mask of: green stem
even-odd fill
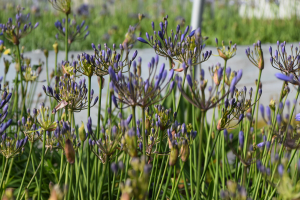
[[[55,76],[59,75],[57,73],[57,62],[58,52],[56,53],[55,51],[55,61],[54,65],[55,63],[55,68],[54,72]]]
[[[171,195],[170,200],[172,200],[175,193],[177,187],[179,183],[181,175],[182,174],[185,163],[184,161],[183,164],[181,162],[181,168],[176,182],[174,186],[174,189]],[[174,180],[175,182],[175,178],[174,176]]]
[[[65,185],[69,186],[68,185],[69,175],[70,164],[71,163],[67,162],[66,172],[65,177]],[[67,188],[69,188],[67,193],[64,198],[65,199],[67,199],[68,194],[70,190],[70,187]]]
[[[167,199],[165,198],[166,196],[166,192],[167,194],[168,187],[172,172],[172,168],[169,168],[169,173],[166,181],[165,188],[163,192],[163,195],[161,199]],[[158,194],[158,195],[156,199],[158,199],[159,193]]]
[[[12,167],[14,163],[15,158],[13,157],[11,160],[8,171],[7,176],[5,182],[5,186],[7,184],[9,179],[12,168]]]
[[[2,176],[0,184],[0,190],[2,193],[2,186],[5,174],[7,166],[7,164],[9,159],[7,157],[6,159],[3,172],[2,171]]]
[[[87,186],[87,193],[88,197],[90,193],[90,149],[88,143],[87,146],[87,184],[86,182]],[[87,116],[89,119],[90,115],[90,107],[91,97],[90,99],[91,93],[91,76],[89,76],[88,79],[88,116]],[[88,140],[90,136],[86,139]]]
[[[145,132],[145,108],[142,108],[142,130],[143,146],[143,155],[145,160],[147,160],[146,155],[146,150],[147,144]]]
[[[201,165],[202,149],[202,144],[203,128],[204,124],[205,112],[203,111],[201,112],[200,123],[199,139],[198,152],[198,158],[197,175],[197,184],[196,195],[196,199],[200,199],[201,182],[199,182],[201,177]]]
[[[46,131],[43,131],[43,142],[42,151],[41,166],[40,176],[39,181],[38,196],[38,200],[42,199],[41,198],[41,194],[42,182],[43,175],[44,161],[45,148],[46,136]]]
[[[109,167],[107,163],[104,164],[104,168],[101,178],[99,191],[98,196],[98,198],[96,199],[100,200],[101,196],[102,196],[102,192],[104,183],[104,179],[106,175],[106,171],[108,167]]]
[[[163,181],[164,178],[168,168],[168,164],[170,156],[166,156],[168,157],[166,162],[165,163],[165,167],[162,179],[160,184],[158,190],[155,190],[154,196],[157,191],[157,195],[156,200],[158,199],[160,192],[162,187]],[[158,178],[159,176],[160,178],[160,175],[162,171],[160,171]],[[171,169],[169,175],[173,172],[172,171]],[[164,163],[163,161],[162,163]],[[160,169],[162,170],[162,168]]]
[[[70,200],[71,196],[72,187],[73,177],[74,166],[72,163],[71,166],[70,172],[71,174],[69,187],[68,194],[68,198],[66,199]],[[75,198],[76,193],[74,196]]]
[[[66,14],[66,20],[65,25],[66,23],[65,30],[65,61],[68,61],[68,28],[69,30],[68,23],[68,14]]]
[[[17,196],[16,200],[17,198],[18,200],[21,193],[23,186],[24,182],[27,172],[29,164],[32,151],[33,147],[33,144],[35,143],[31,142],[30,147],[29,156],[28,154],[27,162],[25,168],[25,169],[21,183],[20,188],[19,186],[19,190]]]
[[[84,149],[84,142],[82,142],[83,144],[81,146],[81,152],[79,156],[79,162],[76,173],[76,177],[77,181],[76,179],[75,192],[75,197],[78,193],[78,187],[80,180],[80,173],[81,175],[80,170],[80,168],[82,160]]]
[[[110,163],[109,162],[107,163],[108,167],[107,165],[108,169],[108,199],[111,200],[111,191],[110,193],[111,190],[110,188],[111,186],[110,182],[111,184],[110,177],[110,172],[111,174],[110,170],[111,171],[110,167]]]
[[[23,84],[23,77],[21,67],[21,58],[20,54],[19,45],[16,46],[17,50],[17,55],[19,63],[19,67],[20,83],[21,87],[22,101],[23,103],[25,100],[25,96]],[[22,118],[23,114],[25,108],[25,104],[23,104],[21,110],[21,116]]]

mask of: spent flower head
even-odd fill
[[[54,9],[55,9],[66,14],[67,15],[69,15],[71,12],[71,0],[48,0],[52,5]]]
[[[264,69],[264,61],[263,52],[261,48],[261,41],[258,40],[258,42],[253,44],[254,50],[254,55],[252,50],[250,53],[250,47],[248,47],[245,51],[246,54],[251,63],[257,67],[262,70]],[[270,52],[272,55],[272,49],[270,46]]]
[[[236,55],[236,52],[237,48],[236,44],[232,44],[232,41],[229,41],[229,45],[227,48],[224,44],[224,41],[222,41],[222,48],[219,48],[218,45],[218,40],[216,37],[215,42],[216,40],[217,49],[219,56],[225,60],[226,61],[230,59]]]

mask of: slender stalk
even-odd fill
[[[69,186],[68,185],[69,177],[70,164],[71,163],[67,162],[66,172],[65,177],[65,185]],[[67,193],[64,198],[66,200],[69,192],[71,188],[69,187],[67,188],[69,188]]]
[[[65,61],[68,61],[68,28],[69,30],[68,21],[68,14],[66,14],[65,30]]]
[[[181,175],[182,174],[185,163],[184,161],[183,164],[181,162],[181,168],[176,182],[174,186],[174,189],[171,195],[170,200],[172,200],[175,193],[177,187],[179,183]],[[174,183],[175,181],[175,176],[174,178]]]
[[[19,68],[20,82],[21,88],[22,102],[26,101],[25,100],[25,96],[26,94],[24,92],[23,81],[23,77],[21,67],[21,58],[20,54],[19,45],[16,46],[17,51],[17,55],[19,64]],[[21,116],[22,118],[23,114],[25,108],[25,104],[23,104],[21,110]]]
[[[55,64],[54,62],[55,67],[54,72],[55,76],[59,75],[57,73],[57,62],[58,52],[55,52]]]
[[[146,159],[147,161],[146,154],[146,149],[147,143],[145,133],[145,108],[142,108],[142,130],[143,146],[143,153],[144,159]]]
[[[48,64],[48,56],[46,56],[46,74],[47,78],[46,76],[47,80],[47,85],[50,85],[49,77]],[[51,98],[50,97],[50,99],[51,99]]]
[[[98,118],[97,128],[98,132],[97,130],[98,134],[97,136],[99,139],[100,135],[101,130],[100,132],[100,127],[101,111],[101,104],[102,88],[102,77],[100,77],[99,84],[99,95],[98,110],[98,116],[97,120]]]
[[[89,145],[87,145],[87,183],[86,181],[87,187],[87,195],[91,194],[90,193],[90,151],[91,151],[89,147]],[[89,119],[90,115],[90,109],[91,97],[90,99],[91,93],[91,76],[89,76],[88,79],[88,116],[87,116]],[[90,135],[89,137],[86,139],[89,139]]]
[[[75,197],[78,193],[78,187],[80,180],[80,173],[81,175],[80,171],[80,168],[82,160],[84,149],[84,142],[82,142],[83,144],[81,146],[81,153],[79,155],[79,162],[76,173],[76,177],[77,181],[76,179],[75,192]]]
[[[7,166],[8,160],[10,159],[6,158],[5,161],[4,169],[2,173],[2,176],[0,184],[0,190],[2,193],[2,186],[5,174]]]
[[[102,196],[102,192],[104,183],[104,179],[106,175],[106,171],[108,167],[108,165],[106,162],[104,165],[103,172],[101,178],[99,191],[98,195],[97,200],[100,200],[101,196]]]
[[[111,191],[110,193],[111,190],[110,188],[111,186],[110,182],[111,184],[110,177],[110,172],[111,174],[110,170],[111,171],[110,167],[110,163],[109,162],[107,163],[108,167],[107,165],[108,169],[108,199],[111,200]]]
[[[157,191],[157,195],[156,199],[158,199],[162,186],[164,177],[165,177],[165,175],[169,166],[168,164],[170,156],[166,156],[168,157],[166,162],[165,163],[165,167],[161,182],[160,183],[160,184],[157,190],[156,189],[154,195]],[[162,167],[161,169],[158,177],[160,177],[161,171],[162,173]],[[173,172],[172,171],[171,169],[169,174]],[[163,161],[162,163],[164,163]]]
[[[9,179],[12,168],[12,167],[14,163],[15,158],[13,157],[11,160],[8,171],[7,176],[5,182],[5,184],[7,184]]]
[[[70,171],[71,175],[70,180],[70,184],[68,192],[68,198],[66,199],[70,200],[71,196],[72,186],[73,178],[74,164],[71,164],[71,168]],[[74,197],[76,195],[75,193]]]
[[[197,179],[196,183],[197,187],[196,192],[196,199],[200,199],[201,182],[199,182],[201,177],[201,163],[202,151],[201,153],[202,149],[202,142],[203,130],[204,122],[205,112],[202,111],[201,113],[200,122],[199,140],[198,152],[197,175]]]
[[[43,131],[43,142],[42,151],[41,166],[40,176],[39,181],[39,185],[40,187],[38,189],[38,200],[42,199],[41,198],[41,194],[42,182],[43,175],[44,161],[45,148],[46,136],[46,131]]]
[[[120,180],[118,185],[119,185],[117,194],[117,198],[115,199],[119,199],[120,195],[120,187],[121,189],[120,184],[123,179],[124,171],[123,169],[121,172],[121,174],[120,179],[118,180]],[[123,163],[127,162],[126,161],[126,159],[130,159],[126,157],[128,157],[128,155],[124,153],[123,156]],[[151,179],[150,180],[151,182]],[[148,190],[149,192],[149,189]]]
[[[166,198],[166,193],[168,189],[169,182],[171,177],[172,172],[172,168],[169,167],[169,172],[166,182],[164,191],[161,199],[166,199],[165,196]],[[156,199],[158,199],[159,195],[159,192],[158,195]]]
[[[28,156],[27,161],[24,172],[20,187],[19,186],[19,190],[17,196],[16,200],[17,198],[18,200],[21,193],[23,186],[24,182],[27,172],[29,164],[32,151],[33,147],[33,144],[35,143],[31,142],[30,147],[29,155]]]

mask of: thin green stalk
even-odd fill
[[[63,150],[61,150],[61,154],[60,155],[61,159],[60,164],[60,170],[59,177],[63,176],[62,175],[63,168],[64,158],[64,154]]]
[[[100,131],[101,132],[100,128],[101,114],[101,104],[102,88],[102,77],[100,77],[99,84],[99,93],[98,108],[98,116],[97,120],[98,118],[97,125],[97,134],[98,132],[97,136],[99,139],[100,135]]]
[[[99,191],[98,195],[97,200],[101,200],[100,199],[102,195],[102,192],[104,183],[104,179],[106,175],[106,171],[108,167],[109,168],[108,164],[106,162],[104,165],[103,172],[101,178]]]
[[[145,160],[147,160],[146,155],[146,151],[147,143],[145,133],[145,108],[142,108],[142,131],[143,145],[142,144],[143,148],[143,155]]]
[[[75,191],[75,195],[79,194],[78,193],[78,186],[80,181],[80,177],[81,173],[80,172],[80,168],[82,160],[84,149],[84,142],[82,142],[83,144],[81,146],[81,153],[79,155],[79,162],[76,173],[76,180]]]
[[[65,61],[68,61],[68,28],[69,30],[68,21],[68,14],[66,14],[65,29]]]
[[[161,199],[166,199],[166,194],[168,189],[169,183],[171,176],[172,172],[172,168],[169,167],[169,172],[166,182],[162,197]],[[159,192],[158,195],[156,199],[158,199],[159,195]]]
[[[167,156],[168,157],[166,162],[165,163],[165,168],[163,173],[162,180],[161,179],[160,184],[157,190],[156,189],[154,195],[155,195],[157,191],[157,195],[156,199],[158,199],[162,186],[165,175],[169,166],[168,164],[169,160],[169,158],[171,157]],[[172,171],[173,170],[170,170],[170,174]],[[157,177],[160,177],[160,173],[159,176]],[[164,163],[163,161],[162,163]],[[162,171],[162,168],[161,169]]]
[[[55,63],[55,68],[54,72],[55,76],[59,75],[57,73],[57,62],[58,52],[55,52],[55,61],[54,65]]]
[[[181,168],[176,182],[174,186],[174,189],[171,195],[170,200],[172,200],[175,193],[176,189],[178,186],[180,180],[181,174],[182,174],[185,163],[184,161],[183,164],[181,162]],[[174,178],[174,183],[175,181],[175,176]]]
[[[91,194],[90,193],[90,151],[91,151],[89,147],[89,145],[87,145],[87,183],[86,181],[87,187],[87,195]],[[87,116],[89,119],[90,115],[90,109],[91,97],[90,99],[91,93],[91,76],[89,76],[88,79],[88,116]],[[90,137],[86,138],[89,139],[89,138]]]
[[[46,71],[47,81],[47,85],[50,86],[49,76],[48,67],[48,56],[46,56]],[[51,98],[50,97],[50,99],[51,99]]]
[[[120,184],[123,179],[124,171],[123,169],[121,172],[121,174],[120,179],[118,180],[120,180],[118,185],[119,187],[118,186],[117,198],[115,199],[119,199],[120,197],[120,187],[121,189]],[[130,159],[126,157],[129,157],[127,154],[123,153],[123,163],[125,163],[127,158],[128,159]],[[151,179],[150,180],[151,182]],[[148,190],[149,192],[149,189]]]
[[[219,151],[220,147],[220,138],[217,138],[217,144],[215,152],[216,156],[216,164],[215,162],[216,166],[215,173],[214,186],[214,190],[213,194],[215,195],[216,198],[218,196],[219,180],[219,153],[220,149]]]
[[[31,142],[30,147],[29,155],[28,156],[27,161],[24,172],[20,187],[19,186],[19,190],[17,196],[16,200],[17,198],[18,200],[21,193],[23,186],[24,182],[27,172],[29,164],[32,151],[33,147],[33,144],[35,143]]]
[[[220,130],[219,132],[218,130],[217,135],[214,142],[209,155],[208,157],[208,161],[210,160],[213,154],[215,146],[217,142],[218,138],[220,134]],[[207,162],[204,167],[204,169],[202,175],[200,179],[200,183],[202,182],[205,176],[207,169],[207,168],[209,164],[209,162]]]
[[[65,185],[68,185],[69,176],[70,164],[71,163],[67,162],[66,172],[65,177]],[[67,193],[64,198],[64,199],[68,199],[67,198],[70,188],[69,189]]]
[[[6,159],[3,172],[2,171],[2,176],[0,184],[0,190],[2,193],[2,186],[5,174],[7,166],[7,164],[9,159],[7,157]]]
[[[45,148],[46,136],[46,131],[43,131],[43,142],[42,151],[41,166],[40,176],[39,181],[39,185],[40,187],[38,189],[38,200],[42,199],[41,198],[41,194],[42,182],[43,175],[44,161]]]
[[[5,186],[7,184],[9,179],[12,168],[12,167],[14,163],[15,158],[13,157],[11,160],[8,171],[7,176],[5,182]]]
[[[163,170],[163,164],[167,165],[165,166],[165,170],[163,175],[162,180],[164,179],[167,166],[168,166],[169,156],[165,156],[164,156],[162,160],[161,165],[158,176],[155,177],[158,177],[155,184],[154,185],[156,186],[153,195],[154,193],[153,198],[154,198],[156,193],[160,193],[158,192],[160,191],[162,182],[160,178],[161,178],[161,174]],[[166,144],[165,149],[164,153],[165,152],[167,152],[165,151],[169,148],[168,144]],[[165,158],[167,157],[167,161],[165,163]],[[162,147],[161,146],[160,144],[160,151]],[[160,188],[158,191],[159,186]]]
[[[203,130],[204,122],[205,112],[203,111],[201,112],[200,123],[199,140],[198,151],[198,155],[197,172],[197,179],[196,183],[197,187],[196,192],[196,199],[200,199],[201,182],[199,182],[201,177],[201,168],[202,148],[202,142]]]
[[[23,77],[21,67],[21,58],[20,54],[19,45],[16,45],[17,52],[17,56],[19,63],[19,67],[20,83],[21,87],[22,101],[23,103],[25,100],[26,93],[25,95],[24,91],[23,82]],[[25,108],[25,104],[23,104],[21,110],[21,116],[22,118],[23,114]]]
[[[110,167],[110,163],[109,162],[107,163],[108,167],[108,199],[111,200],[111,194],[110,190],[111,192],[110,186],[111,188],[111,184],[109,183],[111,183],[110,178],[110,172],[111,174],[110,170],[111,171]]]
[[[71,196],[72,186],[73,178],[74,164],[71,164],[70,174],[71,172],[70,183],[68,193],[68,198],[66,199],[70,200]],[[76,193],[74,196],[75,198]]]

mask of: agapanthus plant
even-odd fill
[[[43,89],[46,95],[51,97],[55,99],[58,103],[57,107],[56,105],[56,110],[62,109],[63,108],[67,106],[67,108],[73,112],[80,112],[80,111],[88,108],[88,94],[87,96],[88,90],[86,86],[85,79],[79,80],[79,83],[75,82],[75,77],[73,76],[70,77],[65,74],[65,75],[60,77],[60,80],[58,86],[54,89],[48,85],[47,88],[43,85]],[[97,103],[98,99],[98,97],[94,98],[94,103],[90,106],[92,107]],[[94,93],[92,89],[90,99],[92,101]]]
[[[76,41],[81,41],[85,39],[89,34],[88,28],[87,24],[85,27],[85,21],[82,21],[81,24],[78,24],[76,18],[75,14],[74,17],[72,20],[69,17],[68,20],[69,20],[68,23],[69,27],[68,28],[68,32],[67,34],[64,26],[65,26],[66,19],[62,19],[62,22],[58,20],[55,22],[55,26],[59,32],[59,33],[56,34],[56,39],[64,41],[65,37],[69,38],[68,39],[68,48],[70,48],[71,44]],[[67,36],[65,35],[68,34]]]
[[[91,147],[96,146],[97,151],[93,148],[91,148],[94,154],[100,159],[102,163],[110,162],[111,159],[114,158],[113,156],[118,149],[127,151],[126,150],[125,146],[121,146],[121,142],[122,138],[124,138],[126,132],[128,132],[132,131],[128,126],[130,123],[132,118],[130,115],[126,120],[122,119],[122,116],[119,116],[120,120],[117,125],[114,125],[109,121],[106,126],[102,126],[101,131],[101,137],[99,138],[98,139],[92,129],[92,121],[90,117],[87,124],[88,133],[92,136],[89,140],[89,144]]]
[[[30,21],[25,23],[23,22],[25,21],[21,20],[23,13],[22,15],[22,10],[25,9],[18,6],[17,8],[17,12],[15,22],[14,24],[12,18],[9,18],[7,23],[5,24],[0,24],[0,29],[2,29],[2,32],[6,39],[13,43],[13,44],[18,45],[20,44],[20,40],[26,36],[31,33],[31,31],[38,27],[39,23],[37,23],[33,26]],[[26,21],[28,21],[30,16],[28,13],[26,16]]]
[[[180,25],[177,25],[175,33],[172,29],[168,34],[168,16],[163,18],[164,22],[160,22],[159,27],[160,25],[160,30],[156,32],[155,29],[154,22],[152,22],[152,28],[154,32],[154,36],[150,36],[147,32],[146,35],[147,40],[138,36],[137,40],[143,43],[150,45],[154,49],[156,54],[168,58],[172,64],[171,68],[175,65],[174,61],[177,61],[181,63],[187,63],[190,59],[192,62],[191,66],[197,65],[209,59],[213,52],[211,51],[202,52],[205,46],[203,43],[208,37],[202,37],[201,30],[200,28],[191,31],[188,25],[183,33],[180,29]]]
[[[118,107],[117,102],[118,101],[128,106],[138,106],[144,108],[148,107],[157,103],[167,97],[173,89],[174,85],[172,78],[174,74],[174,70],[172,68],[169,73],[165,69],[165,64],[162,64],[157,75],[156,74],[159,59],[157,55],[156,58],[152,58],[151,62],[148,65],[148,76],[145,81],[141,75],[141,62],[137,65],[135,61],[132,63],[133,73],[131,72],[129,73],[129,77],[124,76],[120,71],[117,75],[112,67],[109,68],[109,72],[111,79],[111,89],[116,92],[116,96],[112,96],[113,101],[116,107]],[[169,87],[165,94],[162,94],[162,91],[167,88],[168,84]]]
[[[291,45],[291,55],[288,55],[287,51],[286,50],[286,42],[280,43],[281,42],[277,41],[277,50],[275,50],[275,54],[273,56],[272,51],[272,47],[269,48],[270,56],[271,54],[270,60],[272,67],[273,67],[278,70],[287,75],[292,74],[297,77],[298,77],[297,73],[300,62],[299,63],[300,57],[300,51],[297,46],[296,48],[295,46],[295,53],[293,45]]]

